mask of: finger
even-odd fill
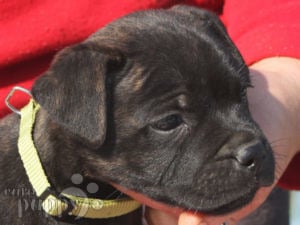
[[[197,214],[195,214],[187,212],[184,212],[180,214],[179,217],[178,221],[178,225],[208,225],[203,221],[203,217],[201,215]]]

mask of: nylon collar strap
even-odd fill
[[[39,110],[40,106],[32,100],[30,100],[29,104],[22,109],[21,110],[21,118],[19,136],[18,145],[19,151],[22,161],[30,182],[37,196],[43,200],[42,207],[47,214],[57,217],[68,216],[97,219],[108,218],[120,216],[126,214],[135,210],[141,206],[138,202],[132,199],[128,198],[112,200],[104,200],[74,196],[64,193],[57,194],[53,191],[44,171],[37,151],[32,138],[32,132],[35,121],[36,114]]]

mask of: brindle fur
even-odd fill
[[[203,10],[185,6],[178,6],[168,10],[154,10],[138,12],[122,18],[108,25],[80,44],[63,49],[55,58],[50,69],[35,82],[32,91],[35,100],[42,106],[38,113],[33,135],[43,166],[52,185],[58,192],[74,185],[70,178],[75,174],[83,174],[85,183],[77,187],[84,189],[88,182],[96,182],[101,188],[96,194],[89,194],[90,197],[117,198],[121,195],[108,184],[115,183],[143,194],[158,201],[190,210],[200,211],[212,214],[219,214],[231,211],[244,205],[250,201],[259,187],[273,183],[274,162],[270,147],[258,126],[252,119],[248,109],[245,93],[250,82],[248,70],[239,53],[228,37],[224,28],[215,15]],[[46,216],[39,210],[28,209],[19,217],[20,203],[29,202],[36,206],[37,200],[34,195],[16,196],[7,190],[31,189],[17,150],[18,129],[20,121],[18,115],[9,115],[0,122],[1,164],[0,206],[1,224],[20,225],[53,224],[140,224],[141,210],[124,216],[107,220],[71,220],[67,223]],[[185,123],[167,132],[160,131],[155,128],[156,122],[171,114],[181,115]],[[254,146],[254,143],[259,143],[259,150],[254,157],[254,169],[240,163],[237,158],[241,151]]]

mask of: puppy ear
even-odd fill
[[[71,132],[77,137],[83,139],[91,148],[97,148],[101,146],[105,139],[106,133],[106,94],[105,81],[108,70],[108,65],[111,60],[117,60],[118,56],[110,54],[107,50],[105,54],[100,50],[96,50],[82,44],[64,50],[57,55],[49,70],[40,78],[36,81],[33,87],[32,92],[34,98],[48,113],[51,119]]]

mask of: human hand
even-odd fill
[[[260,189],[251,203],[236,212],[221,216],[212,216],[200,215],[184,212],[177,214],[151,208],[148,208],[145,215],[149,225],[198,225],[202,224],[213,225],[219,225],[226,221],[233,225],[241,219],[253,211],[263,203],[283,173],[293,157],[300,150],[300,138],[297,137],[300,131],[300,119],[299,115],[300,109],[300,60],[283,57],[277,57],[275,58],[269,58],[262,60],[250,67],[250,72],[254,88],[249,88],[248,92],[249,106],[252,115],[254,119],[260,126],[271,145],[274,153],[276,163],[275,180],[274,184],[269,187],[265,187]]]

